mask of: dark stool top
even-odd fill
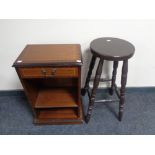
[[[106,60],[113,60],[111,61],[116,60],[116,61],[119,60],[124,60],[128,59],[133,56],[135,49],[135,48],[130,42],[117,38],[107,37],[103,37],[105,38],[99,38],[92,41],[90,45],[91,52],[98,57],[102,57]]]

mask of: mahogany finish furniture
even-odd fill
[[[39,124],[79,124],[83,122],[83,114],[80,89],[81,87],[81,68],[82,62],[81,53],[81,49],[79,44],[33,44],[31,45],[27,45],[19,56],[16,60],[13,65],[15,68],[22,84],[27,97],[33,112],[34,118],[34,123]]]
[[[93,56],[92,57],[89,69],[84,88],[82,91],[82,95],[85,95],[86,92],[88,92],[89,100],[89,104],[87,113],[86,118],[86,122],[88,123],[90,119],[92,112],[94,102],[98,103],[99,102],[108,102],[119,101],[119,118],[120,122],[122,120],[124,103],[125,101],[125,89],[127,80],[128,64],[128,59],[132,57],[134,53],[135,49],[133,45],[127,41],[121,39],[108,37],[104,37],[106,38],[99,38],[92,41],[90,45],[90,49]],[[109,81],[111,81],[111,87],[109,91],[110,95],[113,95],[114,90],[115,90],[117,97],[118,95],[119,100],[101,100],[95,101],[96,91],[98,87],[100,81],[104,82]],[[100,79],[102,73],[102,69],[104,61],[104,60],[113,61],[113,68],[112,79]],[[118,64],[119,61],[123,61],[122,71],[121,82],[121,87],[119,92],[115,81],[116,81],[116,77]],[[99,61],[95,77],[93,84],[93,88],[91,92],[91,94],[89,88],[89,84],[92,72],[93,69],[95,64],[96,58],[99,58]]]

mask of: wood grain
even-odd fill
[[[14,67],[25,66],[42,66],[46,65],[53,66],[62,65],[63,62],[63,66],[68,65],[74,65],[74,64],[78,65],[82,65],[81,52],[81,48],[79,44],[33,44],[31,45],[27,45],[19,56],[16,60],[13,65]]]
[[[77,94],[76,90],[67,88],[45,88],[43,89],[44,88],[40,89],[38,96],[36,101],[35,108],[48,108],[65,107],[75,107],[79,106],[77,104]]]
[[[78,77],[78,68],[76,67],[54,67],[56,68],[48,67],[34,67],[30,68],[32,67],[27,68],[29,67],[26,68],[22,67],[24,68],[20,68],[18,69],[23,79],[24,78],[42,78],[46,77],[44,78],[51,77],[51,78],[58,77]]]
[[[46,45],[40,44],[42,45],[27,45],[25,48],[16,60],[13,65],[16,69],[17,72],[25,91],[27,97],[32,109],[34,116],[34,123],[41,124],[79,124],[83,122],[83,112],[81,98],[80,94],[81,82],[81,68],[82,62],[80,44],[50,44]]]

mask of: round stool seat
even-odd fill
[[[100,38],[96,39],[91,42],[90,47],[92,54],[96,55],[98,57],[102,57],[106,60],[110,60],[112,61],[116,60],[116,61],[128,59],[133,56],[135,49],[135,47],[129,42],[122,39],[109,37],[103,37],[105,38]]]

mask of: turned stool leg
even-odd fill
[[[86,80],[85,85],[81,92],[82,95],[84,96],[86,92],[87,89],[88,91],[90,79],[91,77],[92,71],[94,67],[96,59],[96,58],[93,54],[91,61],[89,68],[89,69]]]
[[[112,78],[111,87],[109,91],[110,95],[113,95],[114,90],[114,86],[116,79],[117,69],[118,65],[118,61],[114,61],[113,65],[113,69]]]
[[[124,104],[125,100],[125,88],[127,80],[128,65],[128,60],[124,60],[123,63],[122,69],[121,82],[120,96],[119,111],[119,121],[123,120],[122,119],[123,113]]]
[[[98,87],[102,71],[103,64],[104,60],[102,59],[100,59],[96,73],[95,78],[93,83],[93,87],[92,92],[90,97],[88,109],[86,119],[86,123],[88,123],[90,119],[92,113],[92,109],[94,104],[96,93],[96,91]]]

